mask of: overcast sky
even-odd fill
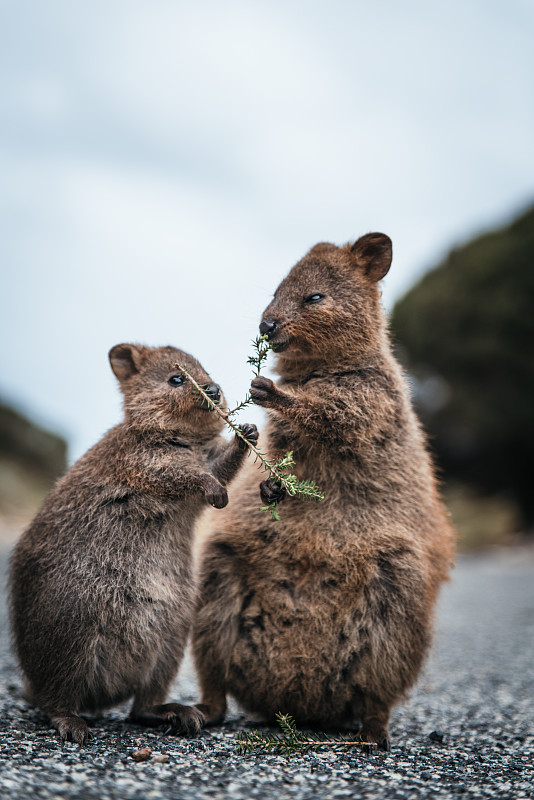
[[[262,311],[283,274],[318,240],[343,243],[373,229],[387,232],[394,241],[394,262],[383,288],[387,308],[454,244],[514,215],[534,199],[534,4],[528,0],[391,0],[265,1],[93,0],[89,3],[53,0],[0,1],[0,247],[2,269],[0,397],[69,438],[71,459],[78,456],[120,418],[119,394],[107,361],[108,348],[121,341],[173,344],[196,355],[232,401],[243,397],[250,375],[245,363]]]

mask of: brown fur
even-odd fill
[[[389,748],[388,723],[391,708],[415,681],[431,640],[434,604],[440,583],[447,578],[453,554],[453,532],[439,497],[423,435],[411,406],[407,383],[391,351],[377,283],[389,269],[392,243],[384,234],[368,234],[351,246],[317,245],[289,273],[266,310],[260,330],[268,329],[277,351],[278,385],[261,376],[252,382],[253,401],[269,409],[263,447],[272,457],[293,450],[298,478],[315,480],[327,495],[320,505],[288,497],[280,508],[281,522],[273,522],[258,506],[258,472],[251,462],[232,487],[228,509],[211,521],[211,529],[202,547],[200,596],[193,636],[195,657],[202,690],[202,706],[210,723],[223,718],[228,692],[246,709],[271,720],[278,711],[292,714],[298,722],[325,727],[350,725],[359,720],[363,739]],[[324,296],[316,302],[304,302],[317,292]]]
[[[229,443],[220,437],[221,419],[203,408],[191,384],[169,385],[179,360],[202,385],[213,382],[194,358],[172,347],[150,348],[134,345],[118,345],[110,351],[110,362],[124,394],[125,419],[92,448],[60,480],[17,545],[12,558],[10,580],[12,630],[15,650],[26,678],[31,699],[45,711],[62,736],[83,744],[91,735],[79,712],[103,709],[134,698],[130,719],[143,725],[165,724],[176,732],[196,733],[204,720],[198,710],[175,703],[163,703],[181,661],[190,624],[195,593],[191,551],[193,523],[207,502],[220,509],[228,501],[224,484],[233,477],[245,453],[236,441]],[[254,426],[242,426],[247,436],[254,442],[257,436]]]

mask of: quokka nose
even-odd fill
[[[213,383],[206,386],[205,389],[206,394],[215,402],[219,402],[221,398],[221,394],[220,387],[216,384]]]
[[[260,333],[263,335],[267,334],[269,338],[273,335],[278,324],[273,320],[267,318],[262,321],[259,326]]]

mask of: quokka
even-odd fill
[[[110,362],[124,396],[125,420],[112,429],[61,478],[13,551],[10,574],[11,619],[14,647],[26,680],[28,697],[46,712],[62,737],[83,744],[91,737],[87,722],[79,714],[108,708],[134,697],[129,719],[138,725],[165,725],[174,733],[196,733],[203,723],[203,715],[194,707],[164,701],[180,664],[191,622],[195,593],[192,565],[192,539],[195,520],[207,503],[220,510],[228,501],[226,486],[241,466],[247,447],[236,439],[227,443],[220,435],[222,421],[205,407],[192,386],[174,367],[179,361],[216,401],[222,392],[194,358],[172,347],[153,348],[123,343],[110,350]],[[257,441],[256,427],[244,424],[242,431],[251,443]]]
[[[392,352],[377,285],[391,267],[392,242],[385,234],[371,233],[344,247],[323,243],[314,246],[279,285],[259,327],[275,348],[278,383],[261,376],[252,380],[251,393],[254,402],[267,409],[269,420],[262,437],[263,448],[272,458],[293,450],[297,478],[315,480],[327,497],[318,505],[288,497],[281,508],[281,521],[275,522],[259,509],[257,471],[251,462],[232,485],[229,508],[210,519],[209,531],[201,546],[200,590],[192,640],[202,693],[201,708],[209,724],[223,720],[229,693],[247,710],[272,720],[277,712],[289,713],[301,724],[330,728],[358,725],[363,740],[389,750],[388,722],[392,708],[416,680],[431,641],[435,601],[440,584],[447,578],[453,555],[453,530],[441,501],[424,436],[412,408],[407,382]],[[280,499],[280,489],[267,480],[261,487],[263,500]]]

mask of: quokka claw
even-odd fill
[[[287,493],[284,487],[283,487],[275,480],[270,478],[260,483],[260,493],[262,501],[265,505],[269,505],[272,503],[278,504],[286,497]]]
[[[250,444],[255,446],[258,442],[259,434],[256,425],[247,423],[245,423],[238,426],[241,433]],[[238,444],[241,449],[248,449],[244,441],[238,437]]]
[[[53,720],[54,726],[58,731],[63,740],[75,743],[83,746],[94,738],[93,737],[85,720],[75,715],[58,717]]]

